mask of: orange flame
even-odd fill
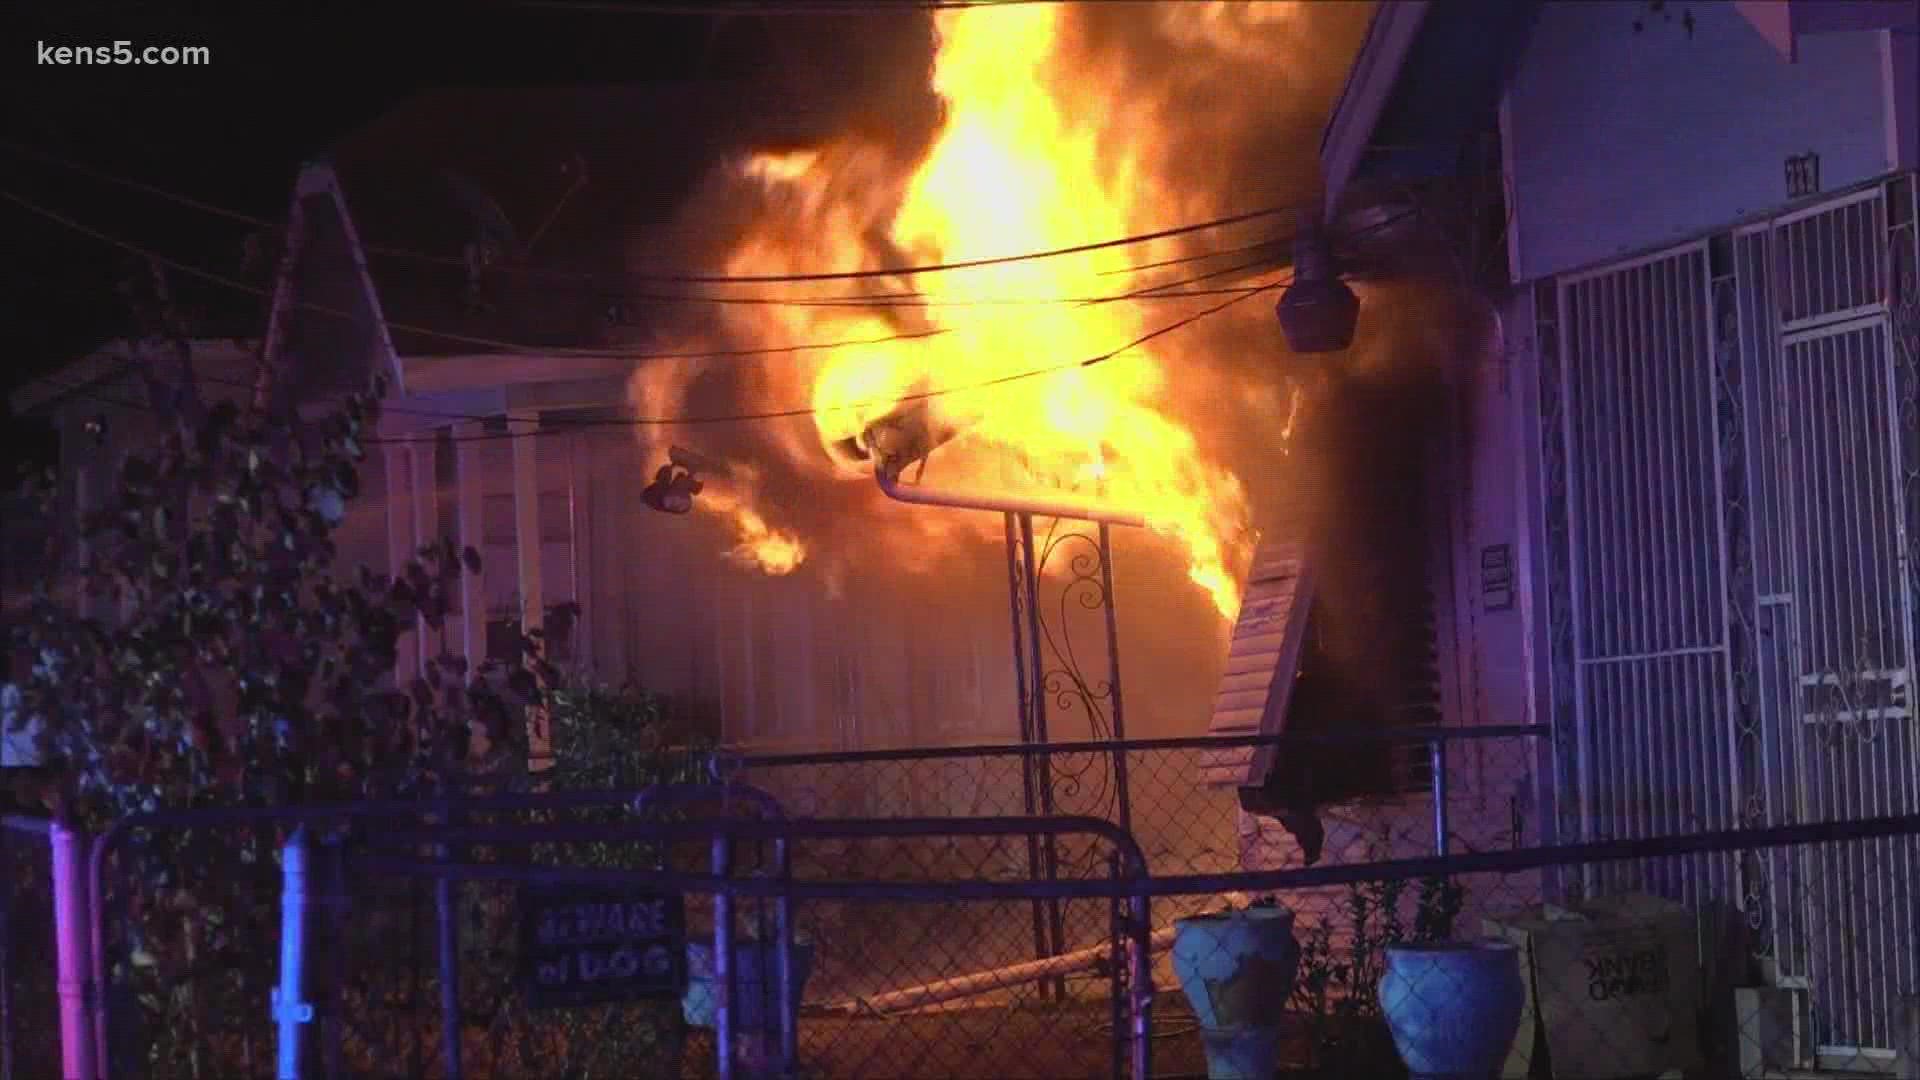
[[[1172,353],[1152,342],[1091,367],[1072,363],[1120,348],[1156,326],[1199,310],[1191,299],[1158,303],[1044,303],[1070,297],[1111,296],[1147,282],[1133,267],[1164,252],[1134,247],[1004,263],[890,284],[888,290],[916,289],[928,304],[905,309],[796,305],[729,308],[728,328],[758,341],[846,341],[914,337],[845,347],[769,367],[760,379],[769,392],[798,391],[811,398],[816,441],[789,440],[784,448],[798,465],[817,469],[823,449],[857,437],[909,395],[934,390],[928,405],[937,419],[963,433],[929,457],[929,471],[942,485],[983,490],[1066,490],[1144,515],[1186,563],[1186,574],[1226,620],[1239,610],[1237,567],[1245,556],[1249,499],[1238,477],[1205,456],[1193,430],[1167,406]],[[1090,116],[1081,101],[1098,95],[1090,73],[1067,72],[1058,55],[1059,9],[1039,6],[939,13],[934,88],[948,103],[942,130],[904,186],[875,174],[871,149],[850,138],[815,151],[755,154],[740,166],[737,181],[759,185],[772,206],[732,250],[726,269],[737,276],[870,268],[900,260],[959,262],[1119,237],[1171,224],[1183,208],[1155,185],[1112,117]],[[805,549],[737,501],[713,505],[732,519],[749,561],[775,574],[797,567]],[[841,459],[845,477],[869,482],[863,464]],[[1226,33],[1210,8],[1196,34]],[[999,534],[998,520],[973,523],[981,536]],[[846,282],[831,282],[818,295],[845,292]],[[894,251],[882,256],[874,237],[884,236]]]

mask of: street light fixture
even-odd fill
[[[1288,345],[1295,353],[1336,353],[1350,347],[1356,329],[1359,299],[1341,279],[1326,231],[1316,219],[1303,223],[1294,241],[1294,278],[1274,308]]]
[[[714,474],[724,474],[724,468],[692,452],[673,445],[669,450],[669,463],[657,469],[653,481],[644,488],[641,494],[642,502],[653,509],[670,514],[682,515],[691,512],[694,497],[704,489],[704,483],[695,476],[696,470]]]

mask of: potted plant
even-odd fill
[[[1236,1080],[1271,1077],[1278,1061],[1284,1005],[1292,992],[1300,957],[1300,946],[1293,933],[1294,913],[1269,899],[1240,910],[1231,909],[1176,920],[1172,959],[1180,985],[1199,1023],[1210,1080]]]
[[[1415,1079],[1484,1080],[1498,1074],[1518,1030],[1525,998],[1517,948],[1507,943],[1487,940],[1451,941],[1460,895],[1459,886],[1442,878],[1423,883],[1420,925],[1413,940],[1387,944],[1377,997],[1399,1057]],[[1430,904],[1430,899],[1443,894],[1452,899]]]

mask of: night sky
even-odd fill
[[[731,78],[752,70],[771,30],[756,20],[718,20],[681,15],[584,13],[480,4],[209,4],[181,0],[112,4],[89,0],[30,0],[0,16],[0,139],[268,219],[281,219],[297,167],[420,90],[431,88],[634,84],[702,78]],[[127,323],[114,286],[128,268],[126,255],[0,201],[0,327],[4,327],[7,392],[119,335]],[[0,186],[85,223],[189,263],[228,274],[238,269],[248,227],[73,174],[0,143]],[[108,44],[123,38],[140,45],[208,45],[213,63],[204,67],[47,66],[37,63],[37,44]],[[242,296],[197,300],[212,326],[254,327],[259,301]],[[9,417],[5,450],[10,461],[41,453],[47,441]]]

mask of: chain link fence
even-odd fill
[[[1130,1074],[1144,1055],[1152,1077],[1194,1076],[1248,1054],[1300,1076],[1403,1076],[1410,1061],[1428,1072],[1531,1077],[1898,1075],[1915,1067],[1920,924],[1920,820],[1910,816],[1554,845],[1551,837],[1484,845],[1460,810],[1474,785],[1443,783],[1451,850],[1435,854],[1431,790],[1326,819],[1322,859],[1168,864],[1098,817],[799,818],[789,807],[744,796],[635,806],[631,790],[307,810],[305,978],[288,985],[283,931],[284,854],[300,814],[176,815],[119,828],[99,847],[105,1038],[113,1077],[276,1077],[287,1032],[304,1043],[302,1075],[330,1078],[773,1076],[789,1056],[801,1077],[1100,1077]],[[531,980],[540,958],[528,923],[543,888],[580,898],[671,896],[679,919],[662,937],[685,954],[651,994],[544,1001]],[[58,1076],[45,842],[24,834],[8,838],[7,1047],[16,1076]],[[154,874],[187,899],[149,904]],[[724,966],[734,980],[730,1008],[717,1009]],[[1052,841],[1054,874],[1033,850]],[[719,1027],[735,1051],[721,1070]],[[780,997],[782,955],[793,997]],[[1848,919],[1821,917],[1844,900]]]

